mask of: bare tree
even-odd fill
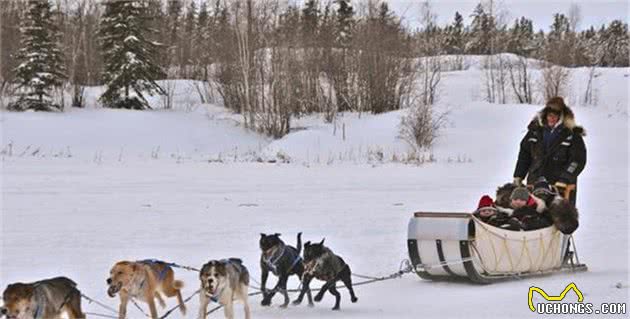
[[[488,22],[490,31],[490,54],[485,57],[483,62],[484,72],[484,83],[486,94],[486,100],[491,103],[498,103],[503,104],[507,103],[506,90],[508,83],[508,66],[509,62],[505,56],[501,54],[496,54],[503,52],[505,44],[501,36],[505,33],[507,18],[509,14],[506,8],[502,2],[490,0],[484,3],[488,15]]]
[[[595,78],[597,77],[596,68],[595,66],[591,66],[589,69],[587,84],[584,94],[583,99],[583,104],[586,105],[595,105],[597,102],[597,92],[593,84]]]
[[[545,100],[558,96],[564,96],[568,93],[568,89],[570,74],[570,70],[567,68],[546,62],[542,62],[542,80],[539,84],[542,88],[544,94]]]
[[[515,60],[508,62],[507,67],[510,77],[509,79],[512,90],[519,104],[520,103],[530,104],[533,102],[532,93],[532,82],[528,59],[525,57],[520,56]]]
[[[570,6],[568,14],[568,18],[570,26],[572,32],[576,32],[579,28],[582,19],[581,10],[580,6],[576,3],[572,3]]]
[[[426,1],[421,4],[421,21],[423,28],[423,35],[421,39],[419,51],[423,56],[421,66],[422,69],[420,74],[421,78],[422,92],[422,104],[427,105],[433,105],[437,100],[438,87],[441,80],[442,65],[443,63],[440,56],[441,40],[437,37],[435,32],[437,16],[433,11],[430,1]]]

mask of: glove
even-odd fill
[[[567,184],[562,182],[556,182],[554,185],[556,188],[558,192],[561,196],[564,196],[565,191],[567,187]]]
[[[522,185],[523,178],[519,177],[514,177],[513,181],[513,185],[518,186],[522,186],[523,184]]]
[[[522,230],[524,225],[517,219],[515,218],[511,218],[508,222],[509,226],[510,225],[509,229],[512,230]]]

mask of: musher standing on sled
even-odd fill
[[[521,185],[527,175],[527,184],[533,185],[541,177],[545,177],[549,183],[556,186],[562,196],[567,189],[571,190],[569,200],[575,206],[576,202],[577,178],[586,165],[587,153],[583,138],[585,132],[583,128],[576,125],[574,115],[570,108],[566,106],[561,97],[554,97],[549,100],[544,107],[529,124],[527,133],[520,143],[520,149],[514,175],[514,185]]]

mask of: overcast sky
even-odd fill
[[[628,22],[629,12],[629,0],[546,0],[496,0],[497,5],[508,12],[508,19],[510,26],[517,17],[525,16],[533,20],[535,30],[542,29],[547,30],[552,23],[554,13],[568,13],[572,3],[579,5],[581,16],[580,29],[593,25],[597,27],[604,23],[606,24],[613,20],[618,19]],[[443,25],[451,22],[456,11],[464,16],[466,24],[470,23],[470,15],[479,2],[478,0],[435,0],[429,2],[437,15],[438,24]],[[419,25],[419,12],[422,1],[406,0],[389,0],[388,2],[394,10],[413,26]],[[367,2],[354,0],[353,3]]]

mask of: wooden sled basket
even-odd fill
[[[548,274],[563,271],[586,271],[587,267],[579,262],[572,236],[563,234],[554,226],[532,231],[514,231],[498,228],[484,223],[468,213],[438,212],[416,212],[409,222],[407,243],[410,260],[416,273],[423,279],[438,280],[469,280],[475,283],[486,284],[496,281],[522,277]]]

